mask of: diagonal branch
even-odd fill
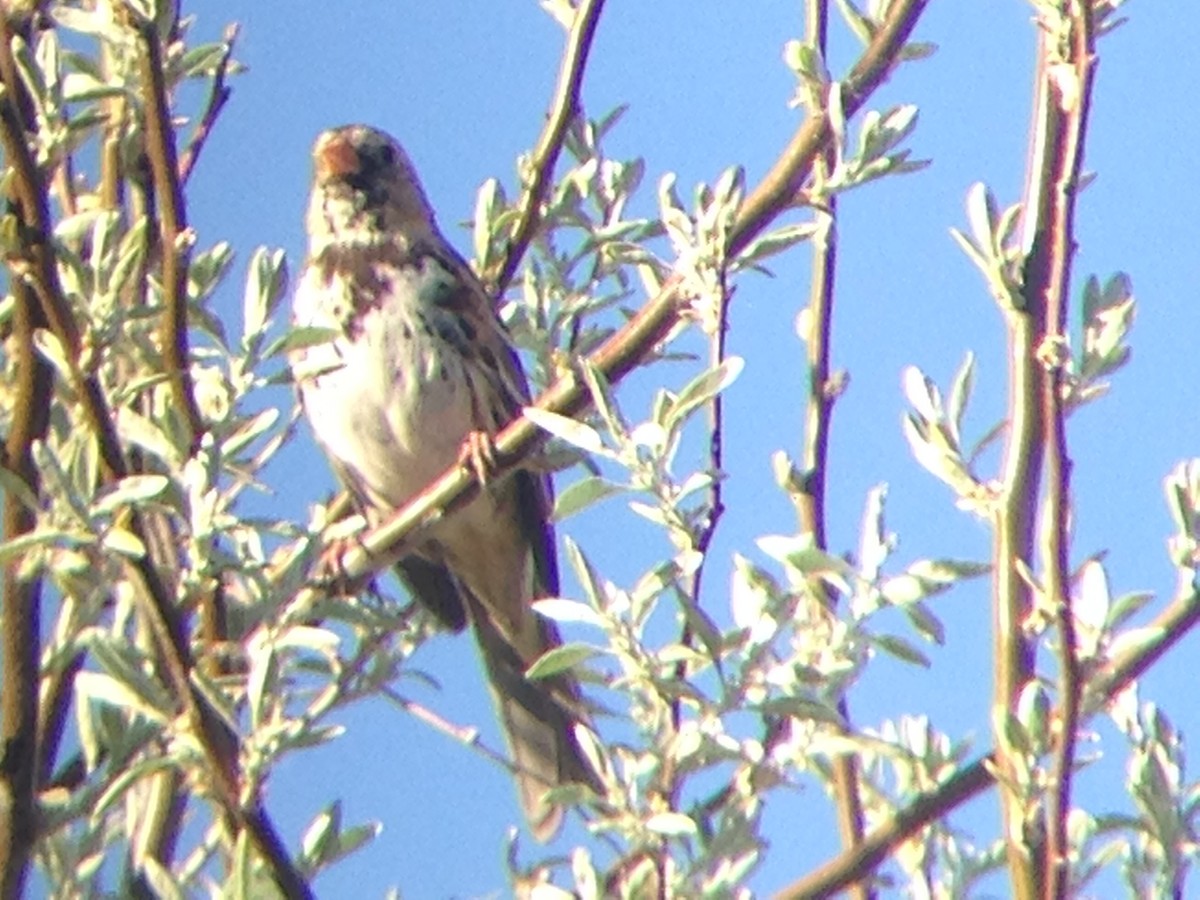
[[[999,762],[998,753],[994,751],[955,773],[940,786],[915,798],[867,836],[862,843],[840,854],[818,869],[774,894],[775,900],[793,900],[830,897],[863,879],[886,860],[901,843],[956,808],[994,785]],[[1107,663],[1096,675],[1087,687],[1081,711],[1084,717],[1095,714],[1115,695],[1154,664],[1200,622],[1200,593],[1193,588],[1195,572],[1183,581],[1185,590],[1142,631],[1154,636]]]
[[[958,771],[939,787],[916,798],[874,830],[860,842],[801,879],[774,894],[774,900],[814,900],[833,896],[864,880],[889,857],[901,843],[963,803],[994,785],[994,753]]]
[[[582,0],[575,13],[575,17],[567,37],[567,46],[547,121],[534,152],[531,178],[521,200],[518,220],[502,261],[494,272],[485,273],[485,282],[494,296],[502,295],[516,272],[541,220],[541,207],[552,182],[553,172],[570,124],[579,109],[579,97],[589,53],[605,0]]]
[[[214,73],[208,99],[200,120],[187,145],[179,159],[177,179],[182,185],[187,183],[216,121],[231,93],[231,89],[226,85],[226,79],[230,72],[234,45],[239,33],[238,23],[231,23],[225,30],[222,41],[223,48]]]

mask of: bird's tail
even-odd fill
[[[521,803],[534,836],[540,841],[547,841],[559,830],[563,816],[562,808],[545,800],[548,789],[571,783],[580,783],[599,790],[598,778],[582,751],[575,735],[575,725],[585,720],[578,685],[568,675],[562,674],[534,680],[524,676],[528,664],[498,629],[490,616],[477,614],[473,618],[491,689],[517,770],[516,777]],[[561,643],[553,623],[540,616],[531,615],[541,633],[541,647],[546,650]]]

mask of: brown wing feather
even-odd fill
[[[550,478],[526,469],[514,474],[508,484],[497,487],[496,503],[515,517],[524,549],[532,556],[534,577],[529,596],[521,598],[519,634],[507,634],[495,619],[492,604],[503,599],[466,595],[493,694],[513,753],[522,803],[537,838],[544,840],[557,831],[563,811],[543,800],[546,789],[568,783],[582,783],[599,790],[597,777],[583,755],[574,734],[574,723],[588,721],[578,687],[573,678],[563,674],[531,682],[524,673],[537,656],[562,643],[554,623],[536,614],[526,605],[535,599],[559,594],[559,577],[551,518],[553,498]],[[440,304],[464,321],[487,378],[489,421],[478,423],[490,433],[519,415],[528,398],[528,385],[518,357],[481,284],[463,260],[447,248],[435,252],[440,263],[456,274],[456,287],[437,299]]]

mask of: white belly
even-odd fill
[[[458,459],[464,440],[473,427],[471,400],[458,353],[422,327],[415,300],[427,276],[420,270],[389,271],[391,301],[362,312],[354,328],[334,340],[305,350],[297,378],[308,419],[325,451],[359,481],[374,504],[393,507],[402,505]],[[338,297],[348,303],[348,286],[338,277],[324,287],[310,271],[297,288],[295,307],[297,324],[340,329]]]

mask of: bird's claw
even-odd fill
[[[370,554],[368,550],[361,540],[360,531],[353,534],[330,538],[314,566],[313,575],[318,583],[327,586],[338,595],[347,595],[357,593],[371,584],[373,580],[373,575],[359,576],[351,576],[345,562],[345,557],[348,552],[356,548]]]
[[[481,485],[487,485],[491,475],[495,473],[497,467],[495,442],[492,436],[486,432],[477,430],[468,433],[460,453],[459,464],[468,467],[478,479]]]

